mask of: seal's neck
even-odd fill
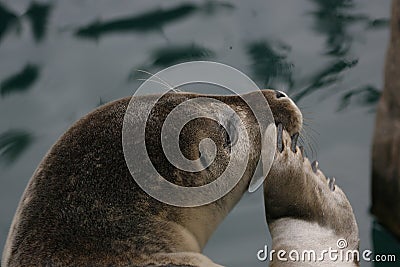
[[[269,227],[272,238],[272,249],[270,255],[273,250],[272,259],[270,266],[278,267],[279,266],[342,266],[359,266],[353,259],[354,254],[346,255],[353,251],[357,251],[356,247],[349,247],[341,248],[345,241],[344,237],[337,235],[332,229],[323,227],[315,222],[310,222],[302,220],[289,218],[283,218],[270,223]],[[279,250],[283,250],[286,254],[283,254],[279,257]]]
[[[246,191],[249,183],[248,179],[241,179],[238,183],[234,189],[233,189],[226,195],[217,201],[207,205],[191,208],[185,208],[181,211],[182,216],[180,224],[187,229],[195,238],[201,251],[203,250],[208,240],[219,225],[239,201]]]
[[[194,237],[198,244],[199,250],[193,250],[194,252],[198,252],[202,251],[206,244],[208,240],[218,226],[223,220],[236,203],[238,200],[234,200],[228,200],[235,203],[224,203],[225,205],[223,208],[213,203],[207,206],[203,206],[194,208],[189,208],[185,210],[182,225],[187,231],[189,233]]]

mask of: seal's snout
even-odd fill
[[[301,111],[290,97],[285,93],[281,91],[277,90],[270,90],[266,89],[262,90],[264,95],[266,98],[273,114],[276,125],[281,124],[283,127],[291,136],[299,132],[302,128],[303,121],[303,117]]]

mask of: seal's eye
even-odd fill
[[[287,95],[281,91],[277,90],[275,90],[276,94],[276,96],[278,99],[283,97],[287,97]]]

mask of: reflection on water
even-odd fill
[[[3,4],[0,1],[0,43],[7,32],[14,28],[18,30],[19,30],[19,22],[17,16],[11,11]]]
[[[83,37],[97,39],[104,35],[111,33],[115,33],[129,31],[139,31],[160,30],[163,25],[183,18],[191,14],[197,10],[197,6],[190,4],[186,4],[175,8],[167,10],[161,10],[159,9],[142,14],[138,16],[117,19],[105,22],[98,21],[80,28],[76,32],[77,37]]]
[[[314,29],[319,33],[326,35],[326,54],[338,57],[346,55],[350,49],[353,38],[352,34],[348,32],[348,28],[353,24],[367,19],[365,15],[351,13],[354,8],[354,2],[351,0],[311,0],[315,3],[316,10],[311,13],[315,20]]]
[[[30,24],[33,35],[36,42],[40,42],[45,36],[47,28],[47,23],[51,8],[50,4],[31,2],[31,3],[24,15],[28,20]],[[5,35],[12,29],[15,28],[19,33],[21,28],[21,20],[24,16],[18,16],[11,11],[4,5],[0,1],[0,42]]]
[[[296,94],[295,99],[298,100],[319,89],[330,88],[329,86],[338,83],[341,74],[345,73],[347,69],[354,67],[358,61],[357,59],[348,60],[354,40],[358,33],[351,28],[358,23],[363,23],[367,29],[377,29],[388,26],[388,18],[382,18],[375,19],[357,11],[357,6],[353,0],[311,0],[314,4],[315,10],[310,13],[314,20],[313,28],[317,33],[326,36],[325,47],[325,54],[335,59],[325,68],[311,77],[311,83]],[[375,105],[379,98],[379,92],[372,85],[364,85],[360,88],[352,89],[342,95],[338,108],[338,110],[342,110],[349,105],[352,98],[356,98],[359,100],[351,103],[363,106],[368,106]]]
[[[8,131],[0,134],[0,163],[7,165],[12,164],[26,149],[32,142],[34,138],[32,134],[26,131],[22,130],[8,130]]]
[[[28,63],[24,68],[17,73],[5,78],[0,85],[0,96],[4,97],[9,94],[27,91],[35,82],[39,76],[39,66]]]
[[[157,70],[168,67],[175,64],[189,61],[202,60],[210,60],[215,57],[215,53],[211,50],[200,46],[195,44],[190,45],[180,45],[178,46],[170,45],[162,48],[156,49],[151,53],[150,58],[145,62],[149,62],[148,63],[140,67],[133,69],[131,74],[130,79],[136,78],[138,73],[134,71],[138,69],[145,70]]]
[[[39,3],[35,2],[31,2],[31,4],[25,14],[28,18],[30,22],[32,31],[35,39],[35,41],[39,42],[44,38],[46,34],[48,18],[51,10],[51,4]]]
[[[261,84],[263,88],[276,88],[277,84],[283,83],[286,88],[291,88],[293,84],[292,71],[294,66],[287,59],[287,54],[290,50],[290,47],[282,43],[273,43],[265,41],[261,41],[248,44],[247,47],[247,52],[251,60],[252,76],[255,80]]]
[[[142,69],[153,73],[167,66],[190,60],[213,60],[222,62],[242,70],[261,86],[287,90],[295,100],[308,107],[305,111],[306,118],[311,111],[313,121],[309,123],[320,133],[318,154],[323,170],[335,175],[352,203],[360,226],[361,247],[371,248],[370,216],[367,212],[369,201],[369,149],[372,133],[373,117],[370,113],[379,97],[382,84],[383,63],[388,35],[389,0],[374,1],[352,0],[310,0],[288,1],[279,0],[219,1],[136,1],[118,2],[81,0],[49,2],[8,1],[0,4],[0,159],[1,163],[0,194],[0,249],[3,245],[8,228],[19,199],[30,175],[51,145],[74,121],[94,107],[132,93],[141,84],[135,79],[149,77],[135,70]],[[265,244],[266,229],[261,197],[248,194],[215,234],[206,248],[205,254],[226,266],[266,266],[264,262],[257,262],[255,252]],[[74,25],[72,33],[64,30],[67,25]],[[12,35],[13,31],[32,34]],[[37,135],[46,137],[35,140]],[[99,39],[103,42],[87,42]],[[366,262],[361,266],[371,266]],[[28,131],[15,129],[33,129]]]
[[[340,105],[338,109],[340,111],[344,110],[346,108],[351,104],[355,104],[363,106],[372,107],[374,107],[378,101],[380,97],[381,93],[378,89],[371,85],[367,85],[365,86],[359,87],[352,90],[342,96]],[[356,102],[352,101],[353,98]]]
[[[330,86],[336,84],[340,79],[340,75],[348,69],[353,67],[357,65],[358,60],[353,60],[349,61],[345,59],[341,59],[330,63],[326,67],[314,74],[307,80],[311,83],[303,89],[299,90],[293,97],[295,101],[299,101],[306,96],[320,89],[330,89],[329,85]]]
[[[164,48],[158,49],[153,52],[151,68],[158,67],[167,67],[179,63],[187,61],[212,59],[215,55],[215,53],[209,49],[201,47],[197,45],[193,44],[188,46],[169,46]]]
[[[384,28],[389,26],[390,20],[386,18],[381,18],[377,19],[373,19],[368,22],[367,27],[369,29],[377,29]]]
[[[136,31],[138,32],[156,30],[160,30],[167,24],[181,20],[196,12],[203,11],[209,14],[214,14],[215,11],[220,8],[233,8],[232,4],[208,1],[202,6],[190,3],[186,3],[170,9],[161,9],[159,8],[136,16],[121,18],[104,22],[97,21],[86,26],[81,27],[75,32],[78,37],[97,39],[109,33],[119,33]]]

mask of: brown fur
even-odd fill
[[[400,49],[400,0],[393,0],[392,5],[391,32],[391,36],[386,58],[384,88],[377,109],[376,121],[374,133],[372,152],[372,204],[371,211],[376,216],[378,221],[386,227],[400,240]]]
[[[204,256],[199,253],[216,227],[243,195],[254,172],[260,153],[260,134],[253,114],[238,96],[211,96],[230,105],[239,115],[245,123],[251,142],[252,151],[246,171],[241,180],[232,191],[215,203],[194,208],[179,208],[162,203],[149,196],[138,187],[127,168],[122,150],[121,133],[123,118],[130,98],[125,98],[102,106],[78,121],[57,141],[40,164],[29,183],[22,198],[12,224],[2,259],[3,267],[26,266],[128,266],[167,265],[210,266]],[[229,144],[225,133],[217,123],[204,119],[196,120],[184,129],[180,137],[182,153],[192,159],[199,158],[198,145],[200,140],[205,137],[210,137],[217,143],[218,160],[202,173],[190,174],[174,169],[165,159],[158,139],[160,127],[166,114],[182,101],[202,95],[183,93],[171,93],[162,97],[154,109],[148,123],[149,136],[147,145],[150,150],[150,157],[160,173],[176,184],[188,186],[203,184],[215,179],[229,160]],[[301,114],[295,105],[286,98],[277,98],[274,90],[263,91],[277,122],[282,122],[286,130],[293,134],[300,130],[302,122]],[[144,106],[148,99],[159,96],[141,96]]]

